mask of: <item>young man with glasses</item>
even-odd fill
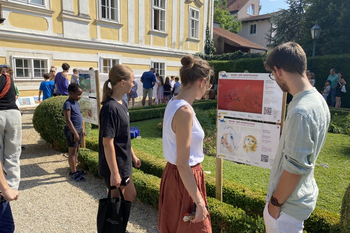
[[[325,141],[330,119],[330,114],[327,104],[322,96],[310,83],[306,75],[307,59],[304,51],[301,46],[293,42],[289,42],[278,46],[271,53],[265,63],[265,68],[271,72],[270,78],[274,79],[283,91],[291,94],[293,98],[289,104],[287,114],[274,163],[270,173],[270,179],[266,199],[267,203],[264,210],[264,219],[267,233],[275,233],[279,232],[294,233],[302,233],[304,222],[310,215],[315,208],[318,194],[318,188],[313,175],[317,158],[322,147]]]

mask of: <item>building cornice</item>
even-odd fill
[[[11,2],[0,0],[1,7],[5,7],[5,8],[18,11],[22,11],[28,13],[35,14],[39,14],[44,16],[48,16],[52,17],[52,16],[54,13],[54,11],[46,9],[46,8],[29,5],[21,3],[13,2]]]
[[[3,39],[13,41],[19,41],[28,43],[29,40],[32,43],[38,43],[71,47],[89,49],[90,49],[125,52],[128,53],[135,53],[149,55],[157,55],[162,56],[166,55],[182,57],[183,56],[190,53],[195,53],[195,51],[180,50],[168,49],[163,49],[159,47],[154,47],[136,44],[132,45],[125,43],[116,43],[108,42],[100,40],[85,40],[73,38],[66,38],[59,36],[50,36],[42,34],[37,34],[1,29],[0,32],[0,39]]]
[[[202,1],[198,0],[186,0],[186,4],[187,2],[189,4],[193,2],[199,7],[203,6],[204,4]]]
[[[65,19],[76,21],[84,22],[86,23],[90,23],[91,19],[89,16],[84,15],[80,15],[78,16],[73,13],[75,12],[71,12],[63,11],[60,13],[62,14],[62,18]]]

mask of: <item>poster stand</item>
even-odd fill
[[[223,158],[220,158],[217,152],[216,160],[216,197],[219,201],[223,201]],[[275,125],[278,125],[280,128],[279,136],[281,135],[283,126],[284,124],[286,112],[286,108],[287,94],[286,92],[283,92],[282,102],[281,111],[281,118],[280,122],[276,122]],[[217,108],[218,112],[217,119],[218,119],[216,123],[218,130],[218,125],[219,119],[224,119],[224,116],[219,114],[219,100]],[[218,100],[219,99],[220,89],[219,87],[217,91]],[[221,72],[220,71],[219,76],[220,78],[222,74],[226,75],[226,72]],[[217,144],[217,151],[218,151],[219,146],[217,142]],[[217,134],[217,138],[221,135]]]
[[[97,114],[97,120],[98,130],[100,127],[99,115],[101,108],[101,93],[100,82],[99,71],[97,70],[95,71],[94,72],[96,92],[96,96],[94,97],[87,97],[90,100],[96,101],[97,109],[97,113],[94,114]],[[83,136],[81,142],[81,148],[86,148],[85,136]],[[85,130],[85,121],[83,117],[83,127]],[[93,109],[89,109],[92,111],[93,111]],[[82,97],[85,98],[87,98],[86,97]]]

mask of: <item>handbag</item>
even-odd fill
[[[100,199],[99,202],[97,217],[97,229],[98,233],[105,233],[116,232],[125,233],[130,214],[131,202],[124,200],[124,196],[119,188],[120,198],[111,198],[111,190],[116,188],[115,186],[109,188],[107,198]]]
[[[341,92],[346,93],[346,89],[344,84],[341,89]]]

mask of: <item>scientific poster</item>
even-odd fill
[[[218,118],[217,131],[217,156],[224,159],[270,169],[274,161],[280,137],[280,125],[258,123],[256,122],[231,119]]]
[[[79,84],[83,91],[83,97],[91,97],[96,98],[96,80],[94,71],[87,71],[79,70]]]
[[[98,114],[97,103],[96,99],[90,98],[82,97],[79,102],[80,106],[80,111],[83,117],[83,121],[88,122],[93,124],[98,125]]]
[[[277,83],[269,78],[268,74],[260,73],[219,73],[218,108],[218,115],[239,118],[280,123],[281,121],[283,93]]]

